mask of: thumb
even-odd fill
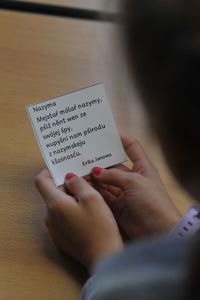
[[[136,180],[142,176],[138,173],[131,172],[127,172],[119,169],[114,168],[108,169],[104,169],[99,167],[95,167],[92,171],[92,174],[96,181],[102,183],[111,185],[116,186],[124,190],[125,189],[126,189],[133,185]]]
[[[68,173],[65,178],[65,185],[66,187],[74,197],[78,199],[80,204],[88,204],[99,201],[102,202],[103,198],[101,197],[100,193],[95,190],[86,180],[80,177],[79,177],[72,173]]]

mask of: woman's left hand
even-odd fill
[[[90,269],[94,262],[103,256],[114,252],[120,250],[123,246],[122,240],[118,228],[117,224],[109,208],[102,197],[87,181],[80,177],[71,175],[68,176],[69,180],[66,179],[64,186],[58,188],[54,183],[52,178],[48,170],[44,168],[36,178],[36,186],[46,203],[48,211],[46,220],[45,222],[51,236],[57,247],[69,255],[77,259],[89,269]]]

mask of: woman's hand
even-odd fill
[[[133,164],[133,168],[131,170],[122,165],[117,166],[114,168],[107,169],[95,168],[93,170],[93,176],[95,184],[95,188],[100,192],[111,209],[120,227],[127,237],[131,239],[160,233],[169,231],[179,220],[181,216],[179,212],[171,200],[164,187],[157,171],[148,158],[140,144],[136,141],[126,137],[122,137],[122,142],[126,152]]]
[[[69,255],[77,259],[88,268],[90,268],[94,262],[102,256],[119,250],[123,246],[122,241],[117,224],[109,208],[100,194],[85,180],[70,173],[65,181],[64,186],[57,188],[48,170],[44,168],[36,178],[36,185],[47,205],[48,211],[46,222],[47,227],[51,236],[57,247]]]

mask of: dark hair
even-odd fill
[[[149,113],[150,123],[157,134],[161,142],[163,150],[170,166],[177,178],[182,184],[192,195],[198,199],[200,192],[200,132],[199,128],[200,118],[199,114],[200,80],[200,1],[198,0],[122,0],[124,14],[126,41],[130,62],[130,67],[139,90],[146,108]],[[200,242],[195,249],[194,260],[191,266],[191,271],[188,282],[189,286],[186,292],[187,299],[195,299],[199,298],[200,271]]]
[[[200,86],[199,82],[200,74],[200,7],[199,0],[123,0],[125,15],[126,40],[130,61],[131,69],[134,74],[137,85],[142,95],[143,101],[149,113],[151,123],[154,130],[159,137],[170,166],[180,182],[197,198],[199,195],[199,185],[197,191],[194,183],[200,180],[200,160],[199,156],[200,150],[199,111],[199,104]]]

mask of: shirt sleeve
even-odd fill
[[[81,300],[120,300],[124,299],[129,300],[167,300],[171,299],[176,300],[180,299],[182,292],[182,288],[187,277],[188,263],[189,265],[191,254],[191,246],[189,242],[183,242],[177,241],[173,242],[165,238],[152,240],[129,245],[124,251],[117,255],[112,257],[108,257],[97,263],[95,269],[95,274],[87,281],[82,290],[81,296]]]

